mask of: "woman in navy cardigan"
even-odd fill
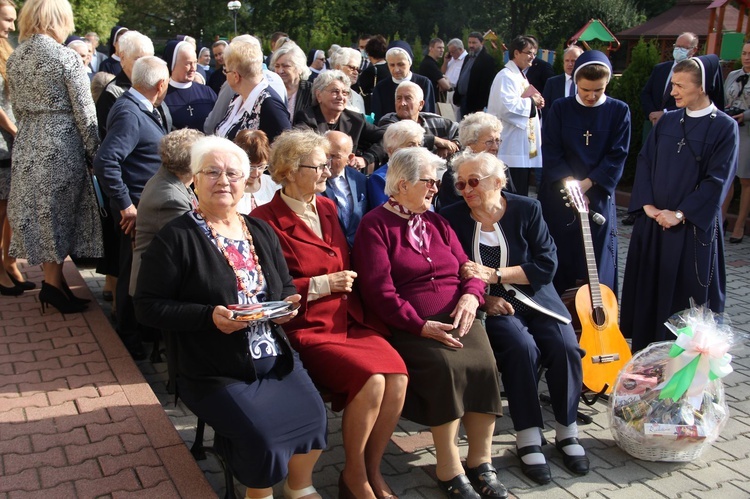
[[[537,392],[539,365],[547,369],[546,376],[556,422],[556,446],[562,454],[564,465],[575,474],[588,473],[589,462],[577,438],[577,406],[582,386],[581,350],[570,322],[570,316],[551,283],[557,266],[556,248],[543,219],[538,201],[501,191],[506,182],[504,164],[491,153],[463,153],[453,161],[457,189],[465,200],[447,207],[441,213],[449,222],[470,259],[461,269],[461,278],[478,277],[489,286],[485,298],[486,328],[502,378],[517,436],[517,450],[523,473],[540,485],[551,481],[550,469],[541,450],[541,431],[544,425]]]

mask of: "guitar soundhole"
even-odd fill
[[[595,307],[592,312],[592,319],[594,324],[598,327],[603,327],[606,323],[607,319],[606,318],[606,313],[604,307]]]

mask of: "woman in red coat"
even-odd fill
[[[335,393],[334,411],[345,407],[342,426],[346,463],[339,480],[340,498],[387,498],[393,494],[380,473],[380,460],[401,413],[407,384],[406,368],[402,359],[385,338],[386,330],[378,320],[365,314],[358,293],[352,292],[357,273],[350,270],[348,244],[339,224],[335,205],[328,198],[315,196],[326,189],[326,180],[330,177],[329,146],[327,139],[309,131],[286,131],[273,144],[271,163],[272,179],[283,186],[269,203],[254,210],[251,215],[265,220],[276,230],[294,283],[302,297],[299,315],[284,327],[315,383]]]

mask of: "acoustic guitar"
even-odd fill
[[[596,393],[610,393],[619,372],[632,356],[630,349],[618,326],[618,308],[617,299],[611,289],[599,282],[596,259],[589,224],[588,207],[578,182],[574,180],[565,182],[566,205],[574,207],[578,211],[586,260],[589,284],[579,287],[575,297],[575,306],[582,328],[579,343],[586,353],[582,360],[583,364],[583,384],[589,390]]]

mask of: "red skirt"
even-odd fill
[[[298,351],[303,364],[308,371],[315,384],[333,393],[332,406],[334,411],[340,411],[355,397],[370,377],[376,374],[407,374],[407,369],[400,355],[379,332],[351,323],[345,342],[320,343],[306,346]],[[296,347],[292,333],[290,337],[293,346]]]

